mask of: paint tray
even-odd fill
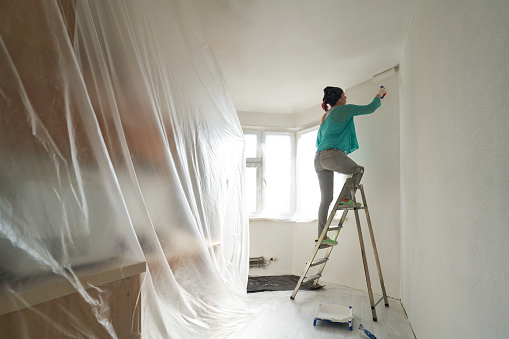
[[[348,323],[350,331],[353,331],[352,325],[353,315],[352,306],[348,306],[335,304],[322,304],[322,303],[318,305],[315,315],[313,326],[317,326],[316,325],[317,320],[342,323]]]

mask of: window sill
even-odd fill
[[[262,221],[281,222],[302,223],[308,223],[317,222],[316,218],[312,219],[296,218],[288,218],[268,217],[249,217],[249,222],[254,221]],[[341,218],[341,216],[336,215],[333,220],[338,222]]]

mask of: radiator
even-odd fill
[[[274,261],[276,260],[274,257],[266,259],[263,256],[259,257],[249,258],[249,267],[252,268],[259,267],[263,267],[269,264],[271,260],[272,261]]]

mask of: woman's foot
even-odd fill
[[[338,242],[328,237],[327,237],[322,240],[321,244],[326,244],[330,246],[334,246],[338,244]]]

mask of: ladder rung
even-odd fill
[[[336,226],[332,226],[328,228],[328,231],[334,231],[339,230],[344,226],[337,225]]]
[[[332,245],[327,243],[322,243],[319,245],[319,249],[323,249],[328,248],[335,246],[336,245]]]
[[[322,264],[328,261],[328,258],[323,258],[315,260],[310,264],[310,268],[311,267]]]
[[[307,277],[303,280],[302,284],[306,284],[305,283],[319,279],[322,276],[319,274],[314,275],[309,277]]]
[[[341,205],[336,209],[339,210],[353,210],[355,209],[360,210],[365,209],[365,206],[356,207],[350,206]]]

